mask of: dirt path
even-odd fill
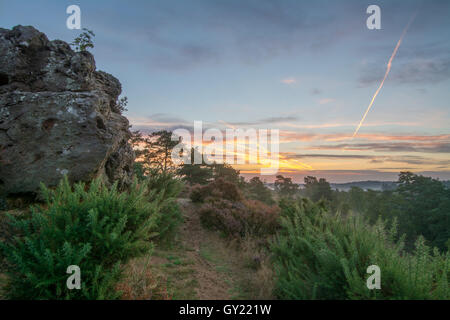
[[[157,249],[151,259],[152,268],[156,268],[166,277],[173,299],[211,299],[215,300],[228,299],[243,299],[248,298],[245,288],[245,275],[253,271],[248,268],[237,250],[230,245],[229,241],[220,236],[219,232],[210,231],[202,227],[196,206],[191,203],[189,199],[178,199],[183,212],[184,222],[179,231],[176,243],[173,247],[166,249]]]
[[[183,247],[192,249],[186,252],[188,257],[193,263],[192,267],[195,271],[195,276],[198,282],[197,295],[197,299],[231,299],[230,293],[231,287],[230,279],[225,278],[223,272],[228,267],[223,265],[224,261],[220,261],[221,255],[228,252],[222,244],[223,240],[219,238],[218,234],[205,230],[201,225],[199,215],[195,213],[195,208],[188,200],[182,199],[180,204],[183,208],[184,217],[185,221],[180,231],[180,240]],[[220,272],[220,262],[222,262],[222,272]]]

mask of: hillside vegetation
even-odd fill
[[[326,180],[306,176],[303,190],[289,178],[278,175],[273,192],[257,177],[246,182],[236,170],[225,164],[176,166],[170,159],[171,143],[166,132],[157,132],[148,139],[136,132],[132,141],[145,147],[137,150],[134,183],[126,190],[119,192],[116,185],[109,186],[99,180],[71,185],[66,178],[53,190],[42,185],[41,200],[30,205],[8,199],[5,204],[8,208],[0,213],[2,234],[1,241],[2,297],[8,299],[450,299],[450,255],[449,251],[450,213],[450,192],[440,181],[408,173],[401,173],[395,190],[374,191],[351,188],[348,192],[334,191]],[[68,290],[66,268],[75,264],[81,269],[81,289]],[[381,289],[367,289],[368,266],[377,265],[381,272]]]

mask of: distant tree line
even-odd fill
[[[401,172],[394,188],[390,187],[381,191],[365,190],[358,187],[351,187],[349,191],[343,191],[333,190],[326,179],[310,176],[304,177],[304,188],[293,182],[291,178],[280,175],[276,176],[272,192],[259,177],[254,177],[247,181],[241,176],[239,171],[225,163],[220,164],[216,163],[208,164],[204,161],[200,164],[187,163],[177,166],[171,160],[172,149],[180,142],[171,140],[172,133],[168,131],[157,131],[144,138],[139,132],[134,132],[133,143],[137,148],[137,164],[136,169],[138,174],[148,174],[149,171],[170,172],[177,176],[189,185],[205,185],[220,178],[236,185],[248,199],[258,200],[272,206],[279,198],[307,198],[315,202],[320,202],[333,212],[345,215],[352,214],[362,215],[373,224],[380,218],[391,223],[398,222],[399,234],[406,234],[406,246],[411,248],[416,239],[422,234],[430,246],[438,247],[441,251],[446,251],[450,244],[450,190],[443,182],[429,177],[420,176],[410,172]],[[192,160],[197,150],[191,149]]]

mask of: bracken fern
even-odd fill
[[[343,218],[338,215],[331,215],[322,207],[307,200],[302,200],[298,202],[282,203],[282,230],[271,246],[277,276],[276,293],[280,299],[450,299],[450,290],[448,278],[450,273],[450,254],[440,254],[436,248],[432,252],[421,236],[417,241],[414,253],[405,253],[403,237],[396,241],[396,223],[388,231],[384,222],[380,220],[375,226],[371,226],[359,217],[349,217]],[[369,290],[366,285],[366,280],[370,276],[366,271],[369,265],[378,265],[381,270],[381,289]]]

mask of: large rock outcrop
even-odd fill
[[[88,181],[97,176],[104,176],[108,182],[118,181],[121,187],[131,183],[134,153],[128,142],[130,135],[128,120],[119,113],[117,99],[121,92],[121,83],[109,74],[96,70],[94,57],[88,52],[74,52],[67,43],[59,40],[49,41],[45,35],[32,27],[17,26],[10,30],[0,29],[0,192],[9,194],[34,193],[39,189],[40,182],[53,187],[66,173],[71,181]]]

